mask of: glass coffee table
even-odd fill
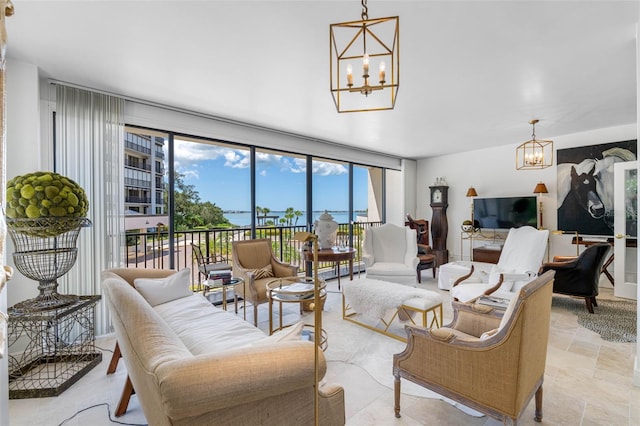
[[[203,296],[206,296],[207,292],[219,289],[221,289],[222,295],[222,307],[226,312],[227,308],[227,291],[229,288],[233,288],[235,311],[236,315],[238,312],[238,297],[234,287],[241,284],[243,287],[243,295],[246,290],[245,284],[245,280],[241,278],[230,278],[232,279],[227,281],[219,280],[213,280],[207,279],[203,285]],[[246,299],[243,297],[243,312],[244,320],[246,320]]]
[[[289,325],[283,325],[282,310],[283,303],[296,303],[300,304],[300,311],[302,314],[302,303],[309,302],[313,303],[314,295],[314,283],[312,278],[304,277],[289,277],[287,278],[278,278],[270,281],[266,284],[269,307],[269,334],[271,334],[288,326]],[[327,295],[326,288],[326,282],[319,279],[320,305],[321,310]],[[279,323],[277,328],[274,328],[273,319],[273,304],[275,301],[278,305],[279,311]],[[327,344],[327,336],[325,330],[321,330],[320,347],[324,350]],[[313,329],[313,325],[305,324],[306,333]],[[316,305],[312,307],[316,310]]]

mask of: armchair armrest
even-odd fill
[[[271,258],[271,263],[273,270],[274,276],[279,278],[283,277],[296,276],[298,271],[298,267],[287,263],[282,262],[275,258]]]
[[[374,262],[374,256],[369,254],[363,254],[362,257],[363,260],[366,267],[364,268],[373,266]]]
[[[196,356],[190,359],[180,359],[160,365],[157,374],[163,396],[163,401],[172,401],[164,405],[168,416],[174,419],[194,417],[229,406],[261,400],[314,385],[314,355],[315,347],[311,342],[293,341],[270,345],[245,347],[240,349]],[[324,376],[326,369],[326,361],[320,352],[320,379]]]

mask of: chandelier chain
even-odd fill
[[[361,17],[363,21],[369,20],[368,19],[368,13],[367,0],[361,0],[361,4],[363,8],[362,10]]]

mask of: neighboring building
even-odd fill
[[[164,187],[164,156],[163,147],[166,140],[161,137],[125,132],[125,155],[124,174],[125,196],[125,211],[132,211],[147,215],[160,215],[165,214]]]

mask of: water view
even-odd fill
[[[354,211],[353,219],[349,220],[349,213],[345,211],[329,211],[335,221],[340,224],[349,223],[351,220],[356,221],[365,221],[367,212],[363,210],[361,211]],[[251,222],[251,212],[224,212],[224,216],[233,224],[239,226],[250,226]],[[279,219],[285,217],[285,211],[272,211],[268,213],[267,218],[273,221],[274,225],[279,225]],[[303,215],[298,218],[297,223],[295,216],[292,220],[292,225],[304,225],[306,213],[302,211]],[[314,211],[312,217],[311,224],[325,211]]]

